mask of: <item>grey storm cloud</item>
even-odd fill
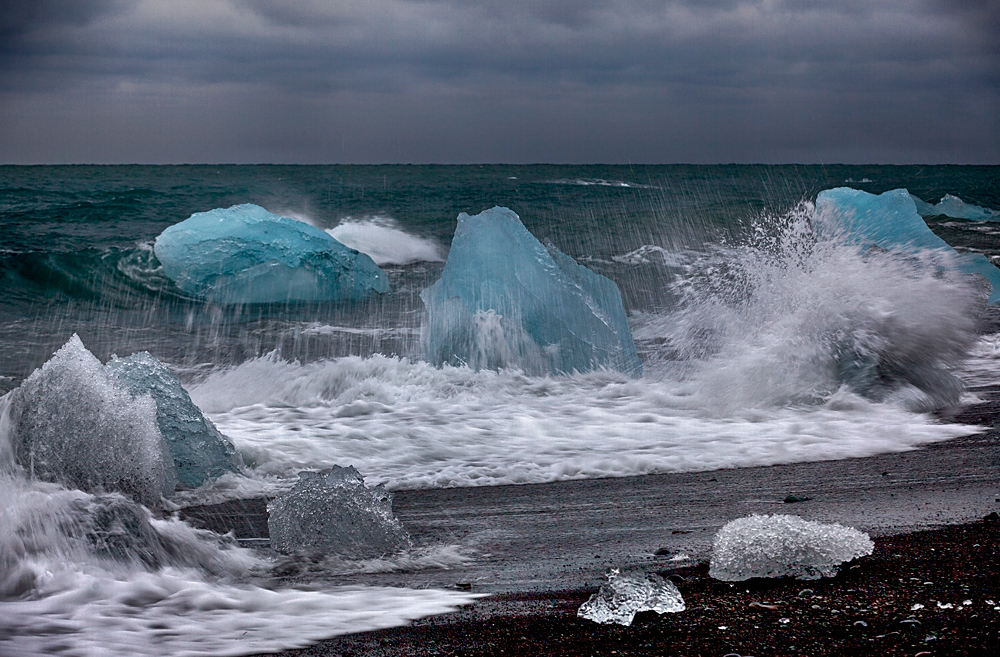
[[[16,118],[14,127],[0,128],[0,157],[15,160],[59,153],[54,135],[64,134],[74,146],[62,157],[82,157],[83,144],[72,128],[131,126],[115,149],[99,148],[97,157],[126,157],[131,142],[136,159],[212,159],[209,143],[221,159],[246,159],[465,160],[469,158],[567,161],[676,160],[823,158],[918,159],[996,159],[1000,154],[996,138],[1000,59],[997,1],[898,0],[894,2],[799,0],[178,0],[6,1],[0,21],[0,107]],[[44,120],[56,129],[36,155],[25,155]]]

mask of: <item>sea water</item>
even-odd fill
[[[923,257],[864,247],[824,229],[813,204],[819,191],[846,186],[874,193],[902,188],[931,205],[950,194],[985,210],[1000,210],[998,167],[528,166],[436,167],[126,166],[122,167],[0,167],[0,394],[14,390],[75,334],[100,362],[147,350],[180,377],[192,399],[233,444],[246,468],[205,486],[175,493],[170,507],[273,495],[292,489],[300,472],[354,466],[368,484],[390,489],[511,484],[838,459],[909,450],[977,431],[940,420],[930,412],[970,400],[967,386],[988,383],[999,373],[995,312],[986,308],[983,285]],[[0,401],[0,484],[1,652],[244,654],[300,645],[340,633],[382,627],[451,609],[472,599],[469,593],[324,586],[292,591],[272,582],[272,557],[160,515],[152,516],[126,498],[32,479],[26,468],[12,464],[8,395]],[[641,378],[610,370],[547,376],[428,362],[424,355],[422,291],[440,279],[459,213],[475,214],[498,205],[515,210],[531,234],[618,284],[643,369]],[[308,223],[372,257],[389,279],[390,292],[354,302],[219,305],[186,295],[166,276],[151,247],[160,232],[196,213],[243,203]],[[996,223],[930,216],[927,225],[957,251],[1000,258]]]

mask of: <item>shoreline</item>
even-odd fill
[[[509,594],[484,598],[454,613],[419,620],[407,626],[330,638],[304,649],[270,653],[273,657],[372,657],[432,655],[767,655],[993,655],[1000,644],[1000,524],[994,512],[988,520],[878,538],[874,554],[844,565],[837,577],[817,580],[754,580],[732,584],[709,579],[707,564],[655,571],[675,581],[687,604],[686,611],[672,614],[639,613],[630,627],[602,625],[575,617],[577,609],[595,589]]]

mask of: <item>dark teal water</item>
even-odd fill
[[[412,353],[420,312],[419,292],[438,277],[440,262],[386,267],[394,292],[369,303],[221,308],[186,298],[160,273],[149,246],[162,230],[195,212],[242,203],[256,203],[276,213],[307,217],[327,229],[347,218],[389,217],[405,232],[448,246],[459,212],[475,213],[498,204],[512,208],[532,232],[619,283],[629,312],[662,311],[675,301],[670,285],[677,272],[661,265],[629,266],[613,259],[650,244],[677,253],[723,242],[737,242],[749,223],[763,215],[780,215],[824,189],[847,185],[875,193],[902,187],[930,203],[949,193],[986,208],[1000,209],[1000,167],[913,166],[136,166],[0,167],[0,342],[0,391],[11,388],[76,331],[99,357],[145,349],[175,364],[195,367],[233,363],[277,349],[287,358],[311,359],[349,354]],[[989,226],[943,219],[929,222],[952,245],[1000,255],[1000,240]],[[313,323],[408,329],[397,333],[307,337],[295,329]]]

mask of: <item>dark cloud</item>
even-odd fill
[[[0,48],[0,110],[17,119],[15,127],[0,128],[0,158],[39,157],[20,153],[59,151],[35,145],[64,128],[78,158],[89,148],[115,158],[151,159],[372,160],[454,161],[485,160],[663,161],[889,159],[997,160],[998,4],[990,1],[902,0],[888,4],[858,0],[369,0],[361,3],[318,0],[132,0],[89,2],[11,2],[0,26],[10,36]],[[95,124],[113,125],[112,146],[95,145],[74,134]],[[44,118],[48,127],[36,140],[24,137]],[[203,125],[219,123],[215,133],[196,137]]]

